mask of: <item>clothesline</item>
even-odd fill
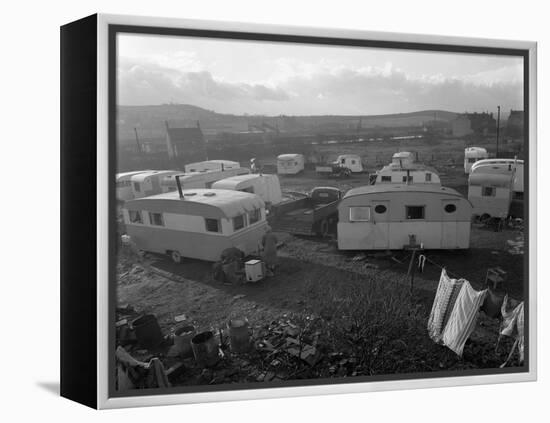
[[[437,263],[432,260],[425,255],[424,254],[425,260],[442,270],[445,269],[448,275],[449,275],[454,278],[459,279],[464,279],[471,280],[473,279],[467,276],[469,275],[465,275],[468,277],[461,276],[455,273],[448,270],[448,268]]]

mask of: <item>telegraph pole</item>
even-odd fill
[[[141,146],[139,139],[138,132],[136,127],[134,127],[135,136],[137,147],[137,153],[141,155],[142,151]]]
[[[499,152],[499,138],[500,120],[500,106],[497,106],[497,119],[496,138],[496,158],[498,158]]]

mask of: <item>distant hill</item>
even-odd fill
[[[316,133],[348,131],[354,128],[359,128],[419,126],[435,121],[443,123],[455,119],[458,113],[440,110],[427,110],[408,113],[402,113],[379,115],[355,115],[291,116],[235,115],[219,113],[188,104],[167,104],[163,105],[135,106],[119,106],[117,120],[118,137],[123,142],[134,142],[134,128],[137,128],[140,139],[161,142],[165,135],[165,122],[174,127],[186,127],[200,125],[204,133],[209,137],[224,132],[243,132],[265,124],[272,128],[276,128],[283,132],[296,133]]]

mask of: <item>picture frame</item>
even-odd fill
[[[528,42],[312,28],[96,14],[61,27],[61,378],[61,395],[94,408],[111,408],[312,395],[531,381],[536,379],[537,369],[536,344],[536,156],[536,67],[536,43]],[[521,78],[523,122],[521,148],[525,165],[523,203],[521,267],[515,270],[523,279],[521,294],[525,320],[525,357],[522,365],[511,367],[464,368],[459,371],[445,368],[423,372],[292,379],[264,382],[239,381],[228,383],[134,389],[122,392],[116,389],[117,305],[117,253],[120,248],[117,215],[117,195],[114,176],[120,171],[120,101],[119,73],[120,36],[129,34],[174,39],[183,38],[224,42],[263,43],[286,46],[302,45],[335,49],[384,49],[401,52],[509,57],[521,59]],[[422,220],[429,213],[428,200],[407,204],[405,219]],[[366,223],[375,212],[352,202],[347,212],[348,220]],[[407,278],[416,265],[417,253],[424,255],[423,247],[409,249],[410,265],[406,272]],[[338,240],[339,249],[360,250],[355,244],[348,248],[345,241]],[[346,205],[345,198],[338,198],[340,206]],[[413,177],[406,171],[406,184]],[[395,250],[395,246],[385,246],[384,250]],[[383,201],[391,201],[386,191]],[[168,151],[175,151],[168,140]],[[434,296],[437,286],[436,279],[432,290]],[[413,291],[414,270],[410,286]]]

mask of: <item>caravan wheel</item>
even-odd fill
[[[182,258],[179,252],[177,251],[172,251],[169,253],[170,257],[174,263],[179,264],[181,263],[182,259]]]

